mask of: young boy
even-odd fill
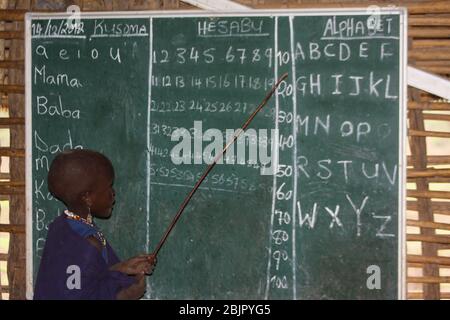
[[[92,221],[92,217],[107,218],[111,215],[114,202],[115,194],[112,187],[114,178],[114,170],[110,160],[100,153],[89,150],[70,150],[57,155],[51,164],[48,176],[48,183],[49,191],[66,205],[67,210],[50,224],[48,234],[37,277],[34,295],[34,299],[139,299],[145,293],[145,274],[151,274],[157,259],[151,255],[139,255],[121,263],[102,233]]]

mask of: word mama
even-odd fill
[[[79,88],[83,87],[83,86],[79,79],[74,77],[69,77],[69,75],[65,73],[57,74],[52,74],[48,73],[45,65],[40,68],[36,66],[34,68],[34,84],[40,84],[60,86],[64,86],[74,88]]]

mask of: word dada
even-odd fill
[[[207,164],[212,164],[216,158],[218,164],[223,164],[222,151],[227,147],[224,145],[223,132],[218,129],[208,129],[203,133],[201,121],[194,121],[193,133],[193,137],[188,129],[184,128],[178,128],[171,133],[171,141],[181,141],[173,147],[170,153],[172,162],[177,165],[182,164],[191,164],[192,158],[194,154],[194,164],[202,164],[202,161]],[[249,150],[249,159],[248,163],[258,164],[258,155],[261,167],[260,171],[261,175],[272,175],[278,167],[278,160],[275,149],[276,144],[272,144],[271,156],[267,155],[267,149],[269,145],[269,141],[278,141],[278,131],[271,128],[271,139],[269,139],[266,129],[259,129],[259,137],[254,129],[249,129],[242,134],[242,129],[235,130],[233,129],[226,129],[226,133],[227,141],[233,142],[237,137],[237,156],[235,157],[234,143],[230,145],[227,150],[227,155],[225,159],[226,164],[235,164],[236,159],[238,164],[247,164],[246,159],[246,142],[248,142]],[[204,149],[203,146],[203,141],[210,142]],[[256,137],[257,143],[250,143]],[[192,155],[192,144],[194,151]]]
[[[67,133],[67,142],[61,145],[59,144],[51,144],[46,141],[40,136],[36,130],[34,130],[34,135],[33,139],[34,145],[38,152],[54,154],[65,151],[65,150],[76,149],[83,149],[82,145],[74,145],[71,132],[68,128]]]

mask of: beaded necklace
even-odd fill
[[[87,219],[81,217],[68,210],[64,210],[64,213],[68,219],[79,221],[85,224],[90,226],[96,230],[96,237],[101,243],[103,247],[106,247],[106,239],[101,231],[97,229],[97,227],[93,224],[92,217],[89,213]]]

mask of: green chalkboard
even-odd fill
[[[405,12],[401,9],[372,12],[351,9],[345,10],[285,11],[257,11],[228,14],[180,12],[155,15],[149,12],[112,14],[100,13],[83,14],[75,30],[68,28],[66,14],[31,14],[26,17],[27,133],[27,190],[28,228],[27,285],[30,298],[44,243],[48,225],[65,208],[48,193],[46,179],[49,164],[57,152],[71,148],[87,148],[101,151],[111,159],[116,171],[116,203],[111,219],[97,222],[121,258],[152,251],[185,197],[207,166],[208,154],[214,155],[214,146],[224,146],[227,139],[248,117],[283,73],[290,73],[268,104],[254,120],[243,140],[223,162],[215,167],[192,200],[160,253],[158,265],[153,276],[148,279],[147,299],[394,299],[404,297],[404,238],[405,40]],[[193,138],[191,143],[182,145],[183,140],[174,133]],[[183,151],[184,158],[175,158]]]

